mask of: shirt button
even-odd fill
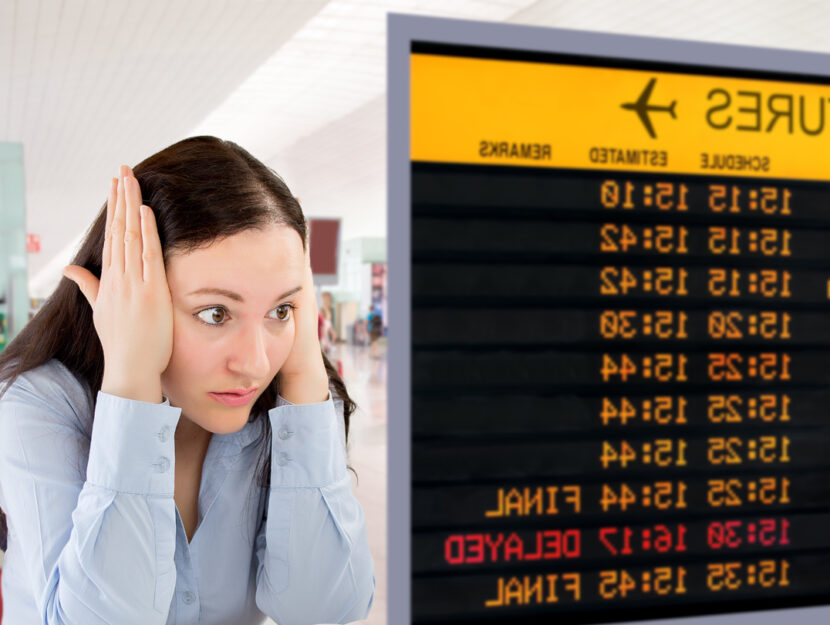
[[[278,433],[278,435],[281,440],[285,440],[289,438],[293,435],[293,432],[289,431],[285,429],[281,429]]]
[[[160,457],[154,465],[153,465],[158,473],[163,473],[168,471],[170,467],[170,462],[168,458],[164,457]]]
[[[284,452],[280,452],[278,456],[277,461],[278,465],[282,466],[286,465],[289,461],[288,455]]]
[[[192,604],[195,600],[195,594],[190,591],[186,591],[183,595],[183,599],[184,603],[188,605]]]
[[[170,433],[170,426],[164,426],[159,432],[157,436],[160,442],[164,443],[169,439]]]

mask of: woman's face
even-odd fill
[[[171,359],[161,378],[163,392],[173,406],[182,408],[182,416],[210,432],[221,434],[235,432],[244,427],[254,403],[273,379],[287,358],[292,347],[295,333],[293,303],[303,282],[305,258],[300,234],[288,226],[272,225],[263,230],[246,230],[201,249],[184,254],[173,254],[168,259],[166,270],[173,306],[173,347]],[[257,387],[242,405],[227,405],[235,400],[233,396],[211,394],[245,390]]]

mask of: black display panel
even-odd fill
[[[513,163],[509,146],[499,162],[487,162],[486,145],[474,156],[458,156],[451,136],[421,145],[415,139],[439,113],[419,113],[417,89],[427,90],[429,72],[413,66],[413,139],[411,170],[411,606],[413,623],[604,623],[823,604],[830,595],[830,315],[830,183],[805,165],[801,176],[785,177],[773,165],[763,172],[760,158],[777,164],[788,157],[787,118],[776,127],[783,132],[765,152],[744,154],[743,134],[735,133],[718,169],[703,173],[704,152],[690,165],[667,166],[645,154],[636,168],[625,162],[602,168],[588,146],[580,155],[534,165],[532,148]],[[638,73],[639,85],[663,84],[666,74],[748,82],[747,90],[797,80],[819,90],[827,80],[711,68],[533,53],[415,43],[411,55],[434,72],[443,59],[499,63],[498,72],[527,71],[526,64]],[[630,145],[650,145],[646,126],[663,121],[655,103],[642,126],[632,125]],[[667,162],[685,145],[680,133],[666,140]],[[668,109],[672,91],[648,91]],[[683,90],[675,114],[682,122]],[[732,113],[747,115],[745,102]],[[563,124],[553,120],[553,137]]]

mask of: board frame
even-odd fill
[[[411,444],[411,236],[410,81],[409,60],[413,42],[504,48],[521,51],[592,56],[631,61],[656,62],[710,67],[714,70],[774,72],[805,77],[830,77],[830,56],[818,53],[571,30],[396,14],[389,14],[387,56],[387,192],[389,299],[389,315],[394,321],[388,332],[388,396],[387,621],[390,625],[411,624]],[[808,625],[822,625],[830,621],[829,605],[641,621],[625,621],[619,623],[647,623],[651,625],[774,625],[788,621]]]

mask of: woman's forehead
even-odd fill
[[[281,285],[302,280],[305,266],[305,254],[300,236],[293,228],[283,225],[271,225],[263,229],[248,229],[216,241],[209,245],[189,252],[170,255],[166,264],[168,281],[172,290],[210,286],[238,290],[244,287],[258,291],[257,284],[265,280],[264,286],[269,292],[274,284]]]

